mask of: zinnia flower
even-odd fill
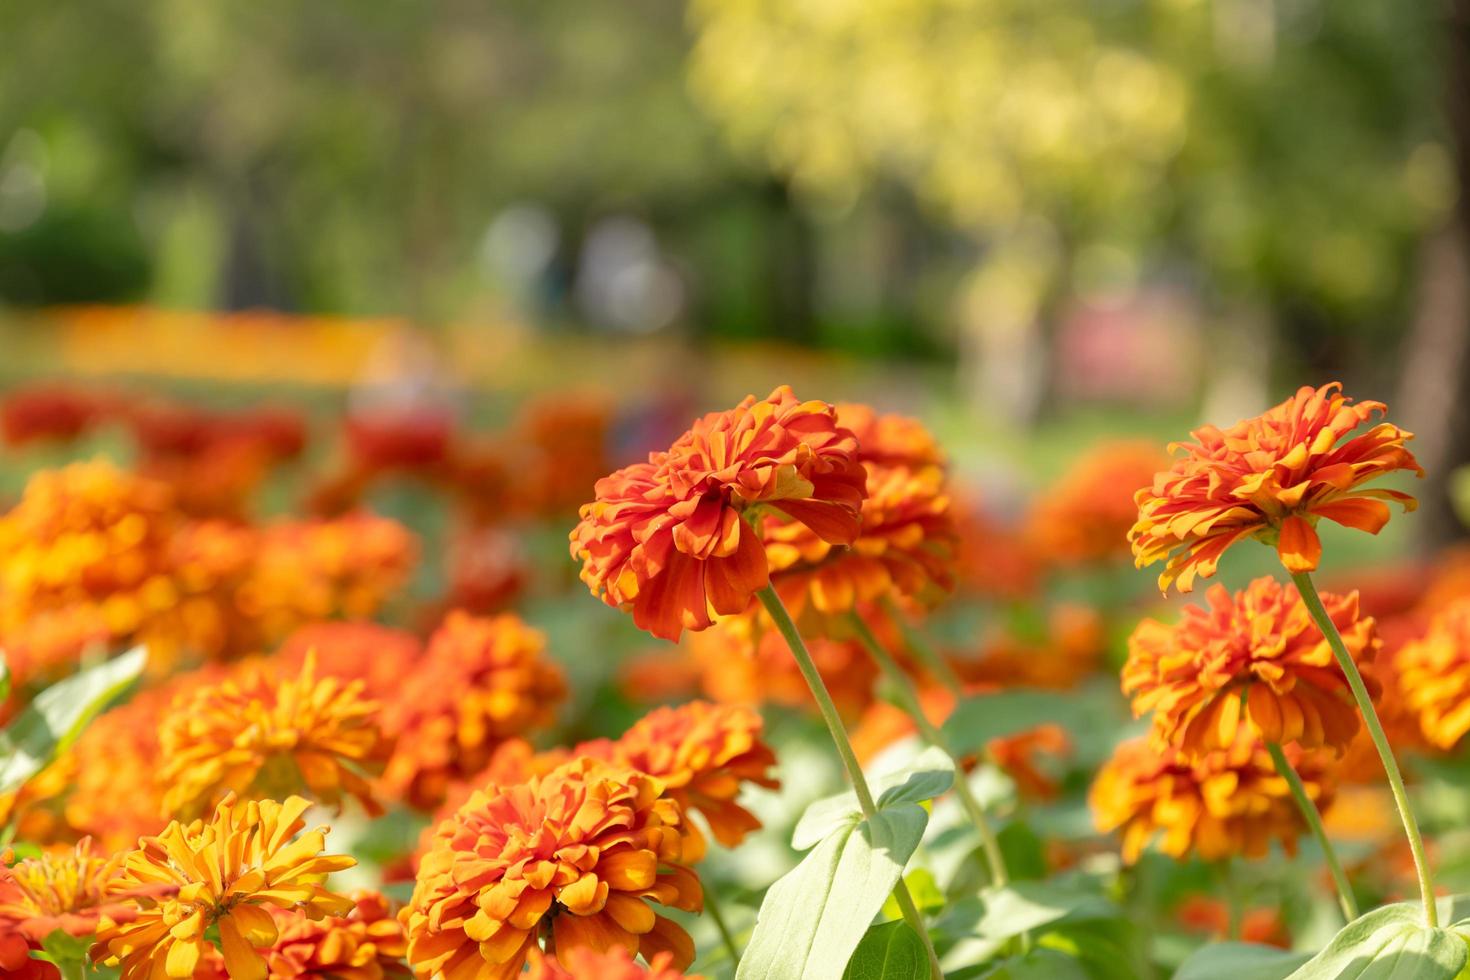
[[[734,801],[745,783],[774,788],[780,783],[768,773],[776,762],[774,753],[762,739],[763,721],[759,713],[748,707],[694,701],[678,707],[661,707],[649,713],[615,741],[601,740],[576,746],[572,755],[591,755],[654,776],[663,783],[666,795],[677,801],[685,812],[697,811],[706,819],[715,838],[726,847],[736,847],[748,833],[761,827],[759,819]]]
[[[411,977],[411,970],[402,962],[407,953],[407,938],[403,925],[392,913],[387,899],[377,892],[360,892],[350,896],[355,907],[343,918],[313,918],[300,911],[269,908],[277,928],[277,939],[265,956],[270,980],[295,980],[299,978],[320,978],[324,980],[385,980]]]
[[[362,682],[364,695],[374,700],[383,701],[396,697],[404,680],[417,670],[423,653],[423,643],[412,633],[367,622],[338,621],[307,624],[286,637],[275,657],[282,673],[302,670],[309,655],[315,658],[316,672],[319,676]]]
[[[610,403],[597,395],[570,395],[562,393],[555,397],[533,402],[522,409],[516,423],[513,440],[517,449],[517,495],[523,507],[533,514],[549,517],[561,517],[575,512],[597,481],[609,468],[608,447],[613,418]]]
[[[1116,559],[1128,554],[1128,532],[1138,517],[1138,507],[1134,500],[1135,488],[1148,483],[1168,461],[1155,444],[1126,441],[1102,443],[1081,457],[1062,477],[1033,503],[1025,522],[1027,536],[1036,552],[1055,565],[1074,566]]]
[[[700,976],[686,975],[674,965],[673,956],[668,952],[657,954],[646,967],[636,962],[632,955],[620,947],[600,952],[584,947],[561,952],[555,957],[547,957],[533,951],[530,964],[530,971],[524,980],[702,980]]]
[[[266,980],[268,967],[260,952],[276,943],[279,929],[266,906],[298,909],[311,918],[347,914],[354,906],[351,900],[328,890],[322,883],[326,875],[355,865],[351,857],[323,854],[326,828],[313,829],[292,840],[305,825],[301,817],[311,804],[299,797],[238,804],[232,795],[221,802],[210,819],[189,824],[171,823],[159,836],[142,839],[140,848],[124,856],[122,870],[108,887],[113,894],[168,887],[174,894],[135,899],[139,908],[133,921],[105,923],[91,952],[95,961],[121,961],[121,980],[189,979],[214,945],[207,931],[216,929],[227,973],[234,980]]]
[[[435,830],[436,845],[423,859],[405,921],[409,936],[409,960],[418,975],[506,980],[517,977],[542,932],[549,932],[559,952],[585,946],[598,951],[619,947],[651,959],[666,951],[681,970],[693,959],[693,944],[682,928],[655,912],[649,902],[694,912],[702,909],[702,890],[696,874],[685,865],[686,817],[655,778],[584,757],[519,786],[487,786]]]
[[[88,937],[97,931],[100,918],[105,915],[114,921],[128,918],[133,912],[132,905],[107,898],[106,885],[119,869],[119,859],[97,853],[88,837],[64,853],[47,853],[20,861],[9,868],[0,864],[0,936],[19,934],[38,945],[57,930],[75,937]]]
[[[1022,635],[1020,631],[1009,629],[987,640],[975,656],[952,656],[949,661],[957,673],[968,683],[1000,687],[1017,686],[1059,690],[1071,690],[1098,669],[1107,640],[1103,619],[1096,609],[1081,604],[1058,603],[1047,611],[1044,633],[1040,636]]]
[[[450,782],[473,775],[485,766],[499,743],[549,725],[567,691],[561,669],[547,656],[544,635],[511,613],[483,619],[455,611],[432,636],[420,667],[404,680],[400,694],[384,710],[384,728],[398,743],[382,780],[387,792],[430,811],[442,801]]]
[[[862,526],[858,538],[846,547],[836,546],[799,521],[767,519],[763,531],[771,578],[796,622],[812,628],[811,620],[849,614],[861,603],[871,603],[884,596],[909,599],[923,606],[934,605],[954,589],[959,537],[951,513],[950,498],[936,443],[917,422],[878,415],[865,407],[841,406],[837,411],[838,425],[849,425],[850,413],[858,422],[852,426],[859,439],[858,459],[867,472],[866,493],[861,506]],[[865,441],[860,429],[872,433],[872,443]]]
[[[1242,729],[1233,743],[1191,760],[1172,747],[1160,747],[1145,737],[1122,742],[1097,776],[1088,798],[1097,827],[1103,832],[1122,831],[1122,859],[1133,864],[1152,839],[1162,835],[1160,850],[1180,859],[1193,852],[1207,862],[1237,856],[1260,858],[1266,856],[1273,839],[1294,856],[1299,837],[1307,828],[1284,779],[1277,773],[1265,745],[1252,732]],[[1329,807],[1335,786],[1323,754],[1304,751],[1294,744],[1283,749],[1319,810]]]
[[[1208,425],[1192,433],[1197,442],[1172,445],[1186,454],[1137,493],[1138,519],[1128,534],[1138,568],[1167,560],[1158,584],[1164,592],[1174,582],[1182,592],[1191,591],[1195,576],[1212,577],[1222,554],[1236,542],[1251,536],[1275,545],[1283,565],[1292,573],[1315,570],[1322,550],[1314,525],[1321,518],[1376,534],[1391,516],[1385,500],[1397,501],[1408,511],[1417,505],[1412,496],[1388,489],[1361,489],[1362,484],[1399,469],[1424,473],[1405,443],[1413,436],[1389,422],[1380,422],[1362,434],[1341,440],[1387,407],[1376,400],[1353,404],[1334,382],[1317,389],[1302,387],[1293,397],[1256,418],[1241,421],[1225,430]]]
[[[160,725],[161,764],[160,777],[167,789],[163,802],[167,812],[186,817],[205,811],[228,792],[273,797],[304,788],[324,803],[340,804],[344,792],[353,795],[371,812],[379,812],[365,775],[380,770],[389,752],[378,721],[378,704],[363,697],[363,682],[316,677],[313,658],[309,656],[297,677],[279,678],[260,665],[247,665],[235,676],[177,698]]]
[[[92,428],[104,415],[108,406],[107,400],[82,389],[55,385],[37,385],[8,392],[0,403],[0,437],[7,445],[17,447],[40,441],[72,442]]]
[[[1340,755],[1357,733],[1360,720],[1348,683],[1295,587],[1263,576],[1232,597],[1223,586],[1213,586],[1206,595],[1208,607],[1188,606],[1177,624],[1170,627],[1152,619],[1141,621],[1130,638],[1128,659],[1123,669],[1123,691],[1131,696],[1135,717],[1153,711],[1156,740],[1191,755],[1233,745],[1243,721],[1268,742],[1330,747]],[[1323,604],[1355,661],[1370,661],[1378,648],[1373,619],[1359,616],[1356,592],[1346,596],[1322,595]]]
[[[582,507],[580,522],[570,534],[572,556],[582,562],[581,576],[594,594],[612,606],[631,611],[636,625],[662,638],[677,640],[684,629],[706,630],[717,616],[741,613],[769,580],[769,565],[759,532],[747,522],[754,513],[770,510],[807,526],[823,541],[846,545],[858,538],[866,479],[853,435],[837,423],[835,408],[823,402],[799,402],[789,388],[780,387],[764,401],[749,397],[733,410],[706,415],[667,450],[597,481],[595,501]]]
[[[1470,596],[1454,602],[1436,614],[1422,638],[1404,645],[1395,658],[1399,684],[1409,708],[1416,714],[1425,739],[1438,748],[1446,750],[1455,747],[1470,729]]]

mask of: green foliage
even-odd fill
[[[854,952],[842,976],[842,980],[930,980],[930,971],[927,956],[922,942],[916,933],[904,921],[890,921],[874,927],[868,931]]]
[[[102,711],[140,675],[146,662],[146,651],[141,647],[82,671],[40,692],[0,735],[0,793],[12,792],[47,765],[54,756],[73,742],[89,721]]]
[[[1344,927],[1324,949],[1287,976],[1292,980],[1382,980],[1450,980],[1460,974],[1470,957],[1463,932],[1470,923],[1463,923],[1454,929],[1428,928],[1423,921],[1423,909],[1416,903],[1399,903],[1373,910]]]
[[[844,970],[903,873],[904,867],[922,838],[929,817],[924,802],[952,786],[953,768],[945,754],[932,750],[920,756],[911,767],[874,783],[878,809],[873,818],[863,819],[855,795],[847,793],[816,802],[803,816],[792,837],[797,849],[813,848],[798,866],[771,886],[760,908],[756,925],[737,972],[737,980],[841,980]]]
[[[1076,705],[1076,699],[1066,694],[1048,691],[1019,688],[1014,688],[994,693],[978,695],[962,700],[942,727],[947,742],[957,754],[966,755],[982,750],[993,739],[1009,736],[1045,721],[1063,721],[1070,717]]]
[[[1238,942],[1224,942],[1204,946],[1188,958],[1174,975],[1174,980],[1213,980],[1226,976],[1233,980],[1280,980],[1289,975],[1309,958],[1308,954],[1297,953],[1266,945]]]

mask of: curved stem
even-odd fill
[[[722,913],[714,890],[704,885],[703,889],[705,910],[709,912],[712,920],[730,957],[733,967],[738,968],[740,957],[740,951]]]
[[[858,638],[878,665],[891,685],[897,690],[903,708],[911,717],[925,742],[940,749],[953,758],[954,754],[941,730],[926,717],[913,682],[881,644],[861,617],[854,611],[851,617]],[[1005,887],[1010,879],[997,836],[956,759],[955,791],[966,814],[979,832],[993,885]]]
[[[903,611],[892,597],[885,595],[882,600],[883,609],[894,621],[902,633],[906,645],[920,662],[945,688],[958,697],[963,693],[963,684],[953,668],[933,647],[917,628],[907,618]]]
[[[835,705],[791,617],[774,589],[769,585],[755,593],[787,643],[826,723],[865,819],[873,820],[877,814],[877,806]],[[901,875],[893,893],[905,920],[924,944],[934,980],[943,980],[943,975],[928,931]]]
[[[1277,771],[1287,783],[1296,802],[1313,835],[1322,850],[1336,888],[1340,907],[1347,922],[1353,922],[1359,915],[1355,897],[1339,858],[1324,828],[1319,810],[1307,793],[1298,773],[1287,759],[1280,745],[1273,742],[1266,742],[1267,747]]]
[[[1416,869],[1427,925],[1437,929],[1438,919],[1432,880],[1425,853],[1422,836],[1409,801],[1401,773],[1361,675],[1340,634],[1324,607],[1308,572],[1292,572],[1291,577],[1313,619],[1326,638],[1348,682],[1370,736],[1380,757],[1407,836]]]

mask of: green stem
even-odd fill
[[[1316,624],[1325,636],[1348,682],[1370,736],[1380,757],[1407,836],[1416,869],[1427,925],[1431,928],[1438,928],[1438,917],[1431,874],[1426,857],[1421,832],[1410,804],[1402,776],[1362,677],[1339,632],[1326,611],[1308,572],[1292,572],[1291,577]]]
[[[1227,923],[1226,928],[1226,939],[1230,941],[1240,941],[1242,933],[1243,911],[1242,900],[1233,862],[1229,857],[1220,862],[1218,870],[1226,896]]]
[[[903,708],[911,717],[925,742],[942,750],[954,758],[954,754],[941,730],[927,719],[912,681],[877,639],[862,618],[854,611],[851,617],[857,636],[898,694]],[[984,811],[956,759],[957,769],[955,787],[956,793],[966,814],[979,832],[993,884],[1001,888],[1008,884],[1009,876],[998,839]]]
[[[1277,771],[1288,784],[1296,803],[1321,849],[1333,879],[1341,909],[1347,922],[1353,922],[1359,915],[1355,897],[1339,858],[1325,830],[1318,808],[1308,795],[1299,775],[1289,761],[1278,743],[1268,742],[1267,747]]]
[[[866,820],[874,820],[877,815],[876,804],[835,705],[791,617],[773,587],[767,586],[756,594],[787,643],[825,721]],[[924,944],[934,980],[944,979],[929,933],[901,875],[893,893],[904,919]]]
[[[883,609],[896,624],[902,633],[907,647],[927,670],[951,693],[958,697],[963,693],[962,681],[948,662],[935,651],[933,647],[917,628],[910,623],[903,611],[892,597],[885,595],[882,600]]]
[[[711,918],[730,957],[733,967],[738,968],[740,957],[740,951],[722,913],[714,889],[703,887],[705,910],[709,912]]]

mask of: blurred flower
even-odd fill
[[[725,847],[734,847],[762,824],[755,816],[734,801],[746,783],[776,789],[780,782],[768,773],[776,763],[774,752],[762,739],[763,719],[750,707],[694,701],[677,707],[657,707],[615,741],[603,740],[577,745],[572,751],[573,756],[588,755],[653,776],[663,784],[665,794],[679,803],[685,813],[698,812],[704,817],[716,839]],[[686,851],[686,860],[693,862],[700,859]],[[697,841],[697,833],[691,833],[691,842]]]
[[[877,415],[863,406],[839,406],[836,423],[846,426],[851,413],[873,441],[864,443],[860,434],[857,459],[866,469],[866,493],[861,506],[861,530],[857,539],[844,546],[836,546],[799,521],[767,517],[762,528],[771,579],[805,635],[823,632],[813,620],[848,615],[861,603],[871,603],[884,596],[911,600],[922,606],[935,605],[953,590],[959,539],[952,517],[944,469],[934,461],[939,451],[933,439],[916,421]]]
[[[486,616],[510,608],[524,591],[533,572],[521,537],[509,528],[497,526],[461,526],[451,536],[445,552],[447,580],[445,607]]]
[[[1121,831],[1123,860],[1133,864],[1151,840],[1162,834],[1161,851],[1179,859],[1193,852],[1207,862],[1237,856],[1265,858],[1274,839],[1292,856],[1305,825],[1285,780],[1277,774],[1263,742],[1243,727],[1228,747],[1210,750],[1191,762],[1173,747],[1159,746],[1146,737],[1122,742],[1098,773],[1088,799],[1097,826],[1102,832]],[[1309,796],[1323,811],[1330,805],[1335,785],[1323,753],[1304,751],[1294,744],[1285,746],[1285,755],[1300,775]]]
[[[266,906],[298,909],[310,918],[346,914],[354,908],[352,901],[323,887],[324,876],[355,865],[350,857],[323,854],[326,828],[318,828],[291,840],[305,826],[301,817],[310,804],[297,796],[280,803],[270,800],[238,803],[232,795],[220,803],[209,820],[170,824],[160,835],[142,840],[140,848],[124,856],[122,870],[109,886],[110,893],[171,885],[176,894],[135,900],[139,908],[133,921],[104,923],[91,954],[96,961],[120,961],[122,980],[153,980],[157,978],[189,978],[214,944],[208,930],[216,929],[227,974],[235,980],[264,980],[268,970],[260,951],[274,946],[279,930]]]
[[[41,943],[54,932],[59,930],[73,937],[88,937],[95,933],[103,915],[114,921],[127,919],[133,912],[132,905],[107,898],[106,887],[118,870],[120,859],[95,852],[91,839],[85,839],[73,848],[59,853],[49,853],[19,861],[10,867],[0,866],[0,937],[19,934],[35,944]]]
[[[618,664],[617,679],[619,692],[631,702],[647,704],[689,699],[700,687],[704,669],[699,659],[688,650],[666,645],[637,653]],[[705,636],[715,633],[719,627],[715,627],[695,636]],[[740,698],[722,699],[737,703],[743,703]]]
[[[776,630],[766,627],[753,609],[743,615],[721,618],[711,629],[691,635],[687,645],[691,655],[701,670],[701,685],[707,697],[728,704],[772,704],[815,711],[815,702],[784,639]],[[807,641],[808,649],[841,715],[853,718],[872,702],[878,667],[857,641],[814,637]]]
[[[262,528],[253,565],[236,598],[239,608],[259,626],[261,649],[273,646],[302,624],[341,617],[350,620],[369,619],[404,586],[416,561],[417,544],[411,532],[395,521],[358,511],[339,518],[281,522]]]
[[[377,701],[386,701],[396,696],[405,680],[415,672],[423,655],[423,643],[411,633],[368,622],[335,621],[308,624],[292,632],[282,644],[274,659],[283,673],[301,670],[309,655],[315,657],[317,675],[348,681],[362,681],[364,696]]]
[[[1202,934],[1214,940],[1223,941],[1229,938],[1231,913],[1227,903],[1211,896],[1196,894],[1188,897],[1178,908],[1176,914],[1179,921],[1187,930]],[[1279,910],[1271,906],[1245,910],[1240,919],[1238,941],[1274,946],[1288,950],[1292,944]]]
[[[357,798],[369,812],[379,812],[366,777],[382,767],[390,750],[380,728],[378,704],[363,697],[363,682],[316,677],[314,658],[308,654],[298,676],[281,678],[262,665],[250,664],[218,684],[201,687],[178,698],[160,723],[161,779],[167,788],[163,802],[167,813],[187,818],[207,810],[225,795],[237,793],[250,797],[274,797],[305,790],[324,803],[340,805],[344,792]]]
[[[524,465],[517,474],[517,495],[531,513],[547,517],[558,517],[576,512],[579,505],[594,493],[594,485],[611,467],[608,448],[612,419],[611,406],[606,398],[593,395],[561,394],[532,402],[523,409],[515,426],[514,441],[522,448]]]
[[[1263,576],[1233,596],[1222,586],[1213,586],[1206,595],[1208,607],[1186,606],[1179,622],[1171,627],[1152,619],[1140,622],[1129,640],[1129,654],[1123,670],[1123,692],[1131,696],[1136,718],[1153,711],[1155,739],[1190,755],[1234,745],[1242,720],[1269,742],[1329,747],[1341,755],[1359,729],[1360,719],[1352,694],[1327,642],[1294,587]],[[1345,596],[1322,595],[1323,604],[1355,661],[1371,661],[1379,645],[1371,618],[1359,618],[1356,593]]]
[[[392,913],[387,898],[375,892],[360,892],[350,896],[355,908],[343,918],[313,918],[299,911],[269,908],[277,929],[277,940],[265,954],[269,980],[292,980],[315,977],[324,980],[380,980],[411,977],[411,970],[402,962],[407,953],[407,937],[403,926]]]
[[[1038,637],[1023,636],[1013,630],[988,640],[976,656],[954,656],[949,660],[957,673],[969,683],[1002,687],[1015,686],[1070,690],[1097,669],[1104,653],[1105,629],[1101,614],[1093,607],[1059,602],[1047,611],[1044,634]]]
[[[418,975],[456,977],[479,970],[478,976],[516,978],[540,934],[547,931],[562,955],[582,946],[599,951],[620,947],[650,959],[666,951],[681,970],[693,959],[694,948],[684,929],[653,911],[650,903],[699,912],[704,897],[697,875],[685,865],[686,823],[678,803],[662,795],[663,785],[652,777],[583,758],[521,785],[477,790],[463,807],[435,830],[436,845],[422,860],[411,903],[403,916],[409,936],[408,958]]]
[[[530,960],[530,971],[524,980],[701,980],[700,976],[685,974],[675,966],[672,954],[667,952],[655,955],[647,966],[637,963],[632,954],[620,946],[600,952],[587,947],[579,947],[566,951],[562,951],[555,957],[547,957],[533,950]]]
[[[34,676],[68,671],[87,644],[131,640],[148,642],[155,663],[170,663],[182,640],[178,623],[171,616],[179,600],[179,586],[172,573],[169,542],[180,522],[166,487],[122,472],[102,461],[37,472],[28,482],[22,500],[0,519],[0,641],[15,679],[22,683]]]
[[[570,535],[572,556],[582,562],[582,579],[606,604],[631,611],[636,625],[662,638],[677,640],[684,629],[706,630],[715,616],[739,614],[769,581],[767,557],[758,532],[746,520],[752,513],[769,509],[807,526],[824,541],[848,545],[857,538],[866,479],[852,434],[838,425],[833,407],[823,402],[799,402],[788,387],[780,387],[765,401],[749,397],[733,410],[705,415],[669,449],[597,481],[596,500],[581,509],[581,521]]]
[[[446,464],[455,435],[453,419],[438,408],[436,409],[358,411],[347,417],[343,428],[344,442],[353,465],[359,471],[375,475],[392,472],[424,473],[435,472]]]
[[[499,742],[550,725],[566,692],[563,671],[546,655],[544,635],[511,613],[483,619],[455,611],[432,636],[418,670],[403,679],[400,694],[386,704],[383,717],[385,729],[398,743],[382,779],[386,791],[421,809],[431,810],[443,800],[450,782],[473,775],[487,764]]]
[[[985,754],[1015,782],[1021,797],[1034,800],[1054,799],[1060,788],[1055,777],[1037,762],[1040,755],[1063,757],[1070,754],[1073,746],[1065,730],[1058,725],[1046,723],[1005,737],[990,739],[985,748]],[[857,757],[866,765],[891,745],[917,734],[917,729],[907,712],[888,702],[876,701],[866,709],[851,733],[851,741]],[[940,727],[953,711],[956,703],[954,695],[943,687],[929,686],[919,691],[920,703],[928,720]],[[975,759],[960,760],[965,769],[973,768]],[[975,694],[983,691],[972,689],[968,693]]]
[[[1055,484],[1034,502],[1025,521],[1026,534],[1036,552],[1055,565],[1074,566],[1120,558],[1129,554],[1128,533],[1139,513],[1134,498],[1135,489],[1152,481],[1153,475],[1170,462],[1153,443],[1120,441],[1103,443],[1081,456]]]
[[[41,441],[71,442],[86,433],[106,413],[107,401],[84,389],[55,384],[40,384],[10,391],[0,403],[0,436],[7,445],[17,447]]]
[[[1417,504],[1410,495],[1386,489],[1358,489],[1362,484],[1399,469],[1424,473],[1405,445],[1412,435],[1384,421],[1343,443],[1343,438],[1386,408],[1380,401],[1352,403],[1334,382],[1317,389],[1302,387],[1293,397],[1256,418],[1242,420],[1224,431],[1209,425],[1191,433],[1198,442],[1173,445],[1186,453],[1137,495],[1138,519],[1128,535],[1139,568],[1167,560],[1158,582],[1162,591],[1175,581],[1181,592],[1191,591],[1196,576],[1211,577],[1223,552],[1236,542],[1252,536],[1275,546],[1288,572],[1315,570],[1322,549],[1314,525],[1321,518],[1376,534],[1391,516],[1384,499],[1411,509]]]
[[[1400,688],[1409,707],[1416,715],[1424,737],[1433,745],[1444,750],[1453,749],[1470,729],[1470,596],[1450,604],[1436,614],[1422,638],[1404,645],[1395,658]]]
[[[953,509],[959,538],[959,583],[962,590],[984,598],[1014,601],[1032,598],[1037,592],[1041,575],[1041,557],[1033,551],[1032,542],[1018,531],[996,520],[977,502],[960,498]]]
[[[50,962],[33,958],[30,953],[40,950],[40,944],[21,933],[8,931],[0,924],[0,970],[8,980],[61,980],[61,975],[57,966]]]

